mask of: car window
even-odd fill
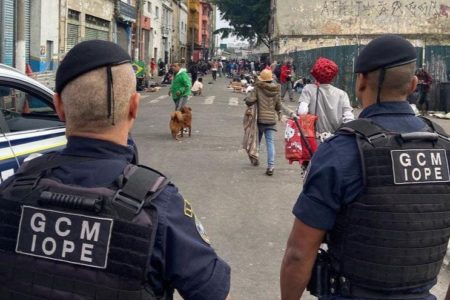
[[[37,129],[60,126],[64,124],[58,120],[55,110],[49,101],[50,100],[46,100],[37,95],[32,94],[24,90],[0,84],[0,109],[1,113],[0,118],[0,125],[4,132],[15,132],[25,130],[30,130]]]

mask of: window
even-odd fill
[[[34,95],[22,90],[3,85],[0,85],[0,125],[4,132],[13,132],[54,127],[63,125],[63,123],[59,121],[53,107],[39,96]]]
[[[155,8],[155,19],[158,19],[159,17],[159,8],[157,5]]]
[[[151,14],[152,12],[152,5],[150,1],[147,1],[147,12]]]

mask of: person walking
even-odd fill
[[[214,60],[211,65],[211,69],[212,75],[213,80],[216,81],[217,77],[217,74],[219,66],[218,62],[215,60]]]
[[[279,77],[281,86],[281,101],[284,101],[284,99],[286,92],[288,92],[289,98],[289,99],[292,103],[294,100],[293,95],[294,97],[293,90],[292,79],[293,75],[292,64],[290,61],[286,61],[281,68]]]
[[[191,82],[193,83],[197,81],[198,73],[199,72],[197,63],[193,62],[192,61],[189,68],[189,72],[191,75]]]
[[[246,103],[248,106],[257,105],[257,119],[259,138],[259,144],[261,141],[263,136],[265,137],[267,152],[267,164],[266,175],[271,176],[274,174],[275,157],[275,147],[274,143],[277,120],[280,120],[281,116],[281,109],[280,88],[280,84],[273,83],[272,74],[271,70],[263,70],[260,74],[254,88],[249,97],[246,98]],[[258,165],[256,162],[254,165]]]
[[[414,73],[417,58],[414,46],[404,38],[396,35],[383,35],[373,40],[363,48],[355,62],[356,83],[355,90],[363,108],[358,120],[344,124],[334,137],[321,144],[313,158],[301,193],[293,209],[295,220],[287,244],[280,275],[281,300],[299,300],[309,282],[309,291],[323,300],[366,299],[398,299],[437,300],[430,292],[436,282],[447,247],[450,233],[450,190],[449,161],[445,154],[450,148],[449,138],[442,129],[429,121],[415,116],[406,98],[416,87],[418,80]],[[318,248],[325,241],[329,250]]]
[[[321,143],[338,129],[341,124],[354,120],[353,109],[350,103],[348,95],[346,92],[332,85],[331,83],[337,75],[339,70],[337,64],[333,61],[326,58],[318,58],[311,71],[311,74],[316,80],[314,84],[307,84],[303,89],[299,101],[299,105],[297,113],[300,115],[304,115],[308,113],[318,115],[318,120],[316,126],[317,137]]]
[[[156,63],[154,58],[151,58],[150,65],[151,74],[152,78],[155,76],[156,72]]]
[[[0,229],[0,294],[2,299],[56,299],[60,300],[117,299],[172,299],[175,288],[186,299],[224,299],[228,296],[230,284],[230,268],[214,251],[198,217],[194,213],[191,204],[180,195],[175,185],[159,172],[148,167],[131,163],[136,153],[126,144],[139,108],[140,94],[136,92],[136,80],[129,55],[118,45],[109,41],[89,40],[78,44],[68,52],[57,70],[54,103],[59,118],[66,123],[67,145],[63,150],[42,155],[23,164],[16,173],[0,186]]]
[[[419,80],[417,89],[419,93],[419,98],[418,105],[422,115],[426,115],[429,109],[428,94],[431,88],[431,85],[433,81],[432,77],[422,68],[421,68],[416,71],[416,75],[418,79]]]
[[[190,78],[187,74],[186,69],[182,68],[179,63],[174,63],[172,66],[174,77],[172,81],[171,88],[170,86],[169,97],[171,94],[175,105],[175,111],[178,111],[187,104],[188,98],[191,94],[191,88],[192,86]]]

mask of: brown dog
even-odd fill
[[[182,110],[171,113],[171,117],[170,122],[169,124],[172,135],[174,139],[178,140],[178,135],[182,136],[183,138],[183,134],[184,128],[188,128],[189,136],[191,136],[191,132],[192,112],[191,114],[192,109],[186,106],[180,109]]]

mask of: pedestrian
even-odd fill
[[[202,78],[198,78],[198,80],[194,82],[193,87],[192,85],[191,91],[194,96],[200,96],[202,95],[203,87],[203,82]]]
[[[298,115],[304,115],[308,113],[318,115],[318,120],[316,126],[316,133],[317,137],[320,142],[329,137],[338,129],[341,124],[354,120],[353,109],[350,104],[349,97],[346,92],[332,85],[331,83],[338,73],[338,67],[336,63],[326,58],[318,58],[311,71],[311,74],[316,80],[314,84],[307,84],[303,89],[299,100]]]
[[[432,78],[423,68],[419,68],[416,72],[416,76],[417,76],[419,81],[417,89],[419,94],[419,98],[418,105],[422,115],[426,115],[429,109],[428,94],[430,90],[433,79]]]
[[[275,157],[275,146],[274,142],[276,129],[277,120],[281,120],[281,109],[280,88],[280,84],[273,83],[272,74],[271,70],[263,70],[260,74],[253,90],[248,98],[246,98],[246,103],[248,106],[253,105],[257,105],[257,119],[259,139],[259,145],[264,134],[267,151],[267,164],[266,175],[271,176],[274,174]]]
[[[218,60],[218,73],[220,78],[222,77],[223,69],[224,65],[223,67],[223,64],[221,60]]]
[[[292,77],[293,75],[292,64],[290,61],[286,61],[281,68],[279,77],[281,86],[281,101],[284,101],[284,99],[286,92],[288,92],[289,98],[289,99],[292,103],[294,101],[293,94]]]
[[[175,105],[175,111],[179,111],[183,107],[185,106],[191,93],[191,88],[192,86],[191,81],[187,73],[186,69],[182,68],[179,63],[173,63],[172,69],[174,76],[170,90],[168,95],[171,95]]]
[[[189,68],[189,72],[191,75],[191,82],[196,82],[197,80],[198,73],[199,69],[198,71],[198,66],[196,62],[191,62],[191,64]]]
[[[165,65],[162,59],[160,58],[158,61],[158,65],[159,69],[158,76],[164,76],[165,72],[166,74]]]
[[[217,79],[217,74],[219,66],[217,61],[215,60],[214,60],[211,65],[211,67],[212,77],[214,81]]]
[[[152,78],[155,76],[156,72],[156,63],[154,58],[151,58],[150,65],[151,74]]]
[[[186,299],[226,299],[229,290],[230,268],[214,253],[198,217],[193,212],[192,205],[179,194],[177,189],[163,174],[144,166],[131,164],[134,154],[127,144],[128,133],[132,128],[138,112],[140,96],[136,91],[136,81],[131,64],[131,57],[118,45],[108,41],[90,40],[78,44],[69,51],[59,66],[56,76],[56,91],[54,102],[57,114],[66,124],[67,145],[65,149],[35,158],[22,165],[18,172],[0,185],[0,229],[0,292],[2,299],[170,299],[174,288]]]
[[[396,35],[384,35],[371,41],[360,53],[355,62],[356,83],[355,92],[363,108],[358,120],[345,124],[334,137],[321,144],[313,158],[301,193],[293,209],[295,220],[287,245],[281,269],[281,299],[300,299],[309,281],[309,291],[323,300],[365,299],[401,299],[436,300],[429,290],[435,285],[448,244],[450,228],[450,204],[448,200],[450,192],[448,159],[445,154],[450,148],[450,143],[445,133],[430,122],[415,116],[406,99],[418,84],[414,73],[417,56],[414,46],[408,40]],[[329,249],[318,250],[324,239]]]

